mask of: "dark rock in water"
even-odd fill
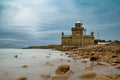
[[[65,55],[68,55],[70,53],[65,53]]]
[[[13,56],[16,58],[19,56],[17,55]]]
[[[42,74],[39,76],[43,79],[47,79],[51,77],[50,74]]]
[[[23,65],[22,68],[27,68],[28,66],[27,65]]]
[[[99,59],[96,57],[90,57],[90,61],[97,61]]]
[[[61,75],[65,74],[69,69],[70,71],[70,66],[68,65],[59,65],[55,71],[56,74],[60,74]]]

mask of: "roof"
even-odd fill
[[[64,35],[64,37],[73,37],[70,35]]]
[[[84,35],[84,37],[92,37],[94,36],[88,35]]]
[[[82,21],[77,21],[74,23],[82,23]]]

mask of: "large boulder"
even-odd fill
[[[87,79],[96,77],[97,74],[93,71],[87,71],[89,72],[84,72],[79,74],[78,76],[79,78],[83,78]]]
[[[55,71],[55,73],[61,75],[65,74],[69,69],[70,71],[70,66],[66,64],[62,65],[59,65]]]

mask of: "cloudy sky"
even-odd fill
[[[61,34],[62,30],[63,31],[67,34],[71,34],[71,27],[73,27],[75,22],[78,20],[82,20],[84,26],[87,30],[87,34],[89,34],[93,30],[95,34],[95,38],[97,38],[97,33],[98,31],[100,35],[100,39],[111,40],[120,40],[120,0],[0,0],[0,48],[19,47],[27,46],[32,45],[41,45],[56,44],[60,44]]]

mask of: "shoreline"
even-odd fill
[[[13,59],[10,63],[13,64],[14,62],[14,65],[9,65],[14,67],[11,68],[7,66],[6,65],[7,69],[1,71],[0,74],[0,79],[13,80],[119,80],[120,78],[120,74],[119,69],[120,71],[120,65],[119,61],[120,57],[120,44],[119,44],[111,43],[113,44],[101,45],[93,45],[89,46],[70,49],[66,49],[65,51],[62,51],[55,49],[48,50],[44,49],[42,53],[41,50],[37,48],[32,49],[32,47],[30,50],[24,49],[14,51],[12,50],[7,53],[12,53],[12,57],[8,57],[11,59]],[[66,69],[66,65],[69,67],[67,72],[64,72],[60,71],[64,74],[58,74],[59,72],[59,69],[56,73],[57,68],[61,68],[61,64],[62,66],[62,70]],[[14,57],[13,53],[18,55],[18,57]],[[4,62],[5,65],[9,63],[6,62]],[[53,51],[53,50],[57,50],[58,51]],[[45,52],[48,51],[47,53]],[[5,59],[4,61],[6,61]],[[6,50],[5,51],[6,53]],[[86,79],[83,79],[84,78]]]

